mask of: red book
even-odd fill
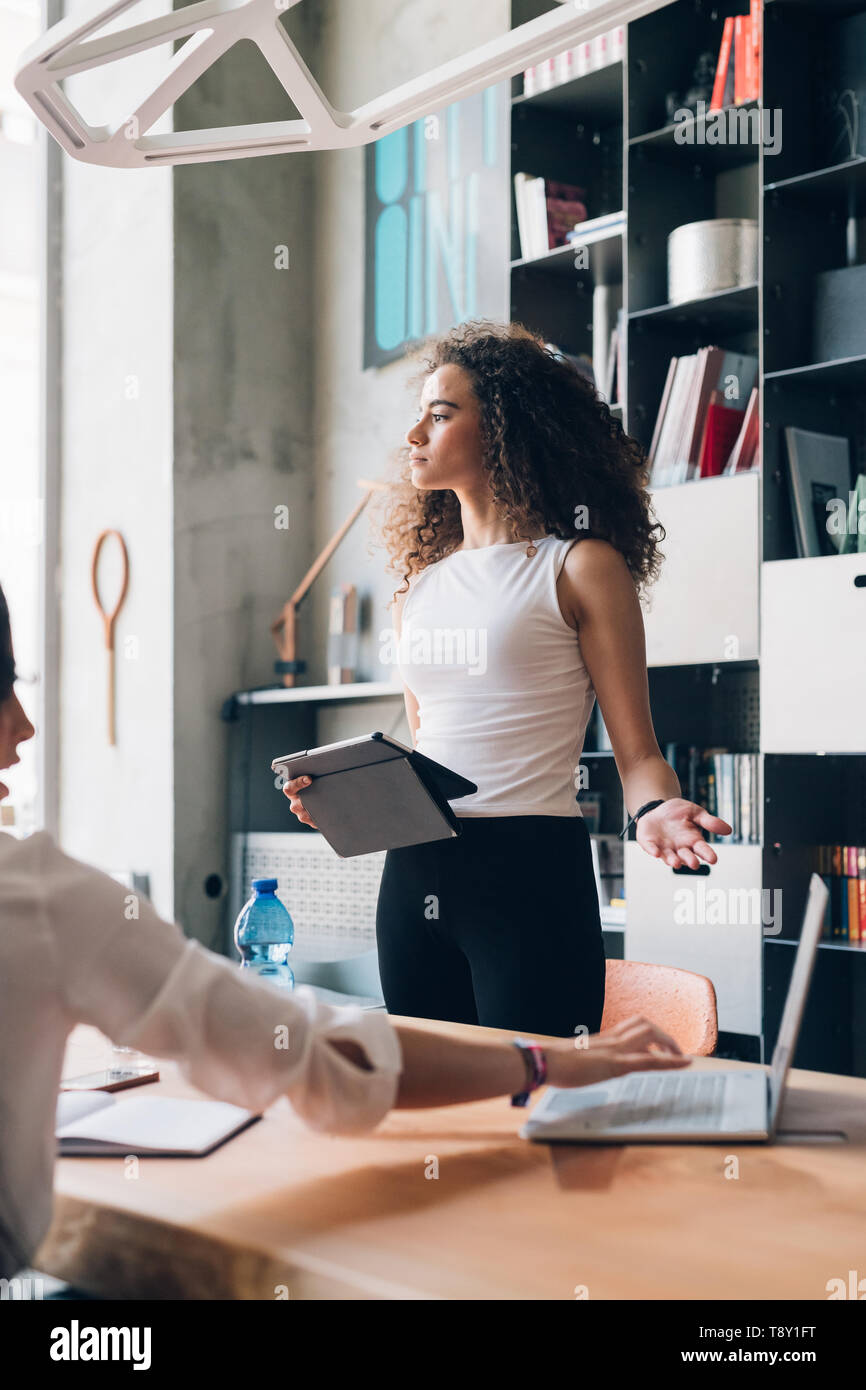
[[[698,477],[718,477],[723,471],[743,422],[744,411],[732,409],[722,404],[724,397],[721,391],[713,391],[707,413],[699,458]]]
[[[547,225],[547,240],[548,250],[565,244],[565,235],[578,223],[587,219],[587,210],[584,200],[586,192],[585,187],[571,184],[558,180],[544,179],[544,191]]]
[[[750,8],[751,30],[753,61],[753,86],[750,92],[750,99],[759,100],[762,94],[762,0],[750,0]]]
[[[545,196],[551,198],[578,201],[582,201],[586,194],[586,188],[557,180],[545,179]]]
[[[734,105],[739,106],[745,100],[746,84],[746,55],[748,43],[748,33],[749,17],[737,14],[734,18],[734,56],[735,72]]]
[[[710,110],[717,110],[722,108],[724,104],[724,97],[729,65],[733,52],[734,24],[734,17],[728,17],[725,21],[724,26],[710,107]]]
[[[725,468],[725,474],[729,475],[750,470],[757,464],[757,454],[760,436],[758,401],[758,388],[754,387],[752,391],[743,417],[739,434],[736,440]]]
[[[735,468],[735,472],[747,471],[760,466],[760,460],[758,454],[760,439],[760,423],[756,391],[755,400],[747,425],[742,455]]]
[[[755,75],[755,53],[752,32],[753,21],[750,16],[745,18],[743,23],[744,35],[743,43],[744,55],[744,74],[742,98],[743,103],[754,99]]]
[[[847,865],[848,913],[849,931],[848,936],[849,942],[858,943],[866,936],[866,924],[862,921],[860,913],[860,881],[858,877],[858,847],[850,845],[847,849],[848,860]]]

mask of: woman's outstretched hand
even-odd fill
[[[290,808],[299,821],[314,828],[318,828],[307,813],[300,798],[301,791],[310,785],[311,778],[303,776],[286,782],[282,790],[289,799],[290,803]]]
[[[724,835],[732,834],[732,826],[699,805],[681,798],[670,798],[653,810],[644,814],[637,822],[635,828],[636,840],[649,855],[660,858],[671,867],[699,868],[701,860],[711,864],[717,861],[716,853],[703,837],[703,830]]]
[[[691,1064],[691,1057],[682,1053],[676,1041],[643,1016],[634,1016],[600,1033],[564,1042],[545,1045],[548,1067],[547,1083],[560,1088],[576,1087],[610,1079],[632,1071],[681,1069]]]

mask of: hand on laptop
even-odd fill
[[[642,1016],[634,1016],[599,1034],[579,1037],[573,1041],[545,1045],[548,1067],[548,1084],[562,1088],[576,1087],[610,1079],[632,1071],[677,1069],[690,1065],[692,1058],[682,1053],[676,1042],[655,1024]]]
[[[307,813],[300,798],[301,790],[310,785],[312,778],[303,776],[287,782],[283,788],[283,792],[290,799],[290,808],[299,821],[314,828],[318,828]]]

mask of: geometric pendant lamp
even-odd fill
[[[338,111],[328,102],[279,19],[297,3],[315,4],[318,0],[203,0],[167,14],[99,37],[91,37],[137,1],[116,0],[84,21],[71,15],[53,26],[19,57],[14,85],[48,131],[69,155],[84,162],[119,168],[148,167],[360,146],[607,30],[665,6],[673,0],[559,0],[559,7],[387,92],[351,112]],[[254,41],[301,116],[297,119],[178,132],[148,133],[175,101],[225,53],[242,39]],[[89,126],[59,86],[64,78],[185,37],[156,86],[116,125]],[[365,0],[341,0],[354,5]]]

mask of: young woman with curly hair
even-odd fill
[[[420,412],[399,452],[402,466],[381,532],[395,572],[403,577],[393,603],[408,721],[416,748],[476,783],[478,791],[451,804],[462,825],[458,837],[387,851],[377,910],[377,941],[382,985],[388,1012],[564,1036],[599,1030],[604,1002],[605,962],[589,835],[576,799],[575,780],[589,716],[598,697],[630,812],[660,801],[637,820],[637,840],[648,853],[675,867],[717,861],[702,832],[731,833],[731,826],[680,795],[679,781],[658,747],[651,720],[640,593],[658,574],[663,528],[651,518],[646,458],[579,371],[522,325],[472,321],[420,346]],[[286,788],[296,814],[307,823],[300,782]]]

